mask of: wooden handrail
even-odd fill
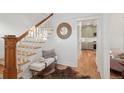
[[[40,21],[40,22],[35,25],[35,27],[38,27],[39,26],[47,20],[52,16],[53,16],[53,13],[52,13],[44,19]]]
[[[17,42],[24,38],[24,37],[28,35],[29,30],[27,31],[17,38]]]
[[[51,13],[51,14],[36,24],[35,27],[38,27],[39,26],[47,20],[52,16],[53,16],[53,13]],[[17,38],[17,42],[24,38],[24,37],[28,35],[28,32],[31,30],[27,30],[27,31]]]

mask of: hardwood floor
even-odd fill
[[[3,74],[3,69],[4,71],[3,65],[0,64],[0,74]]]
[[[122,77],[120,73],[113,71],[110,70],[110,79],[122,79]]]
[[[84,75],[84,76],[88,75],[89,76],[93,79],[100,79],[100,75],[97,71],[96,62],[96,52],[92,50],[84,50],[80,52],[80,56],[78,62],[78,68],[76,69],[79,73],[79,75]]]
[[[78,72],[77,76],[90,76],[91,79],[100,79],[101,78],[99,73],[97,72],[96,59],[96,52],[92,50],[84,50],[80,52],[80,55],[78,61],[78,67],[73,69]],[[57,67],[59,67],[61,69],[65,69],[67,66],[62,65],[58,64]]]
[[[4,78],[3,77],[3,69],[4,71],[3,65],[0,64],[0,79]]]
[[[79,72],[78,75],[79,76],[83,76],[81,75],[86,76],[90,76],[92,80],[93,79],[100,79],[100,75],[97,71],[96,62],[96,52],[91,50],[82,50],[84,51],[80,52],[80,56],[78,62],[78,67],[73,69]],[[58,65],[59,70],[60,69],[63,69],[67,66]],[[3,66],[0,66],[0,71],[2,74],[3,70]]]

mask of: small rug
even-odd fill
[[[48,75],[43,75],[46,73],[44,72],[45,73],[40,73],[36,75],[35,75],[33,79],[90,79],[90,76],[80,76],[82,77],[77,76],[78,72],[74,71],[71,67],[67,67],[66,69],[62,70],[56,68],[54,72]]]

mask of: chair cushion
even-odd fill
[[[53,57],[57,56],[56,55],[55,50],[53,49],[49,50],[44,50],[43,49],[42,54],[45,59]]]
[[[45,67],[45,63],[41,62],[43,63],[39,62],[35,62],[37,63],[32,63],[30,66],[30,70],[39,71],[43,70]]]
[[[55,58],[49,58],[45,59],[45,63],[47,64],[48,67],[51,63],[55,62]]]

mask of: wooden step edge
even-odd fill
[[[36,46],[37,47],[33,46],[35,47],[29,46],[17,46],[20,48],[24,48],[33,49],[37,49],[42,47]]]
[[[17,55],[26,56],[31,56],[36,54],[37,53],[32,53],[27,55],[19,53],[17,53]]]
[[[21,42],[33,43],[45,43],[45,41],[39,41],[41,42],[33,41],[23,41]]]
[[[37,54],[35,53],[33,53],[31,54],[27,55],[30,56]]]
[[[36,47],[33,49],[38,49],[42,47]]]
[[[27,61],[22,63],[20,62],[18,62],[18,66],[21,66],[26,64],[30,62],[31,61]]]

